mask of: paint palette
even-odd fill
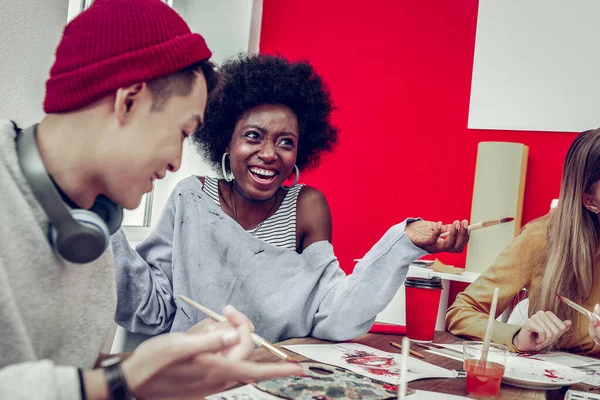
[[[267,393],[288,399],[306,400],[323,399],[331,400],[338,399],[370,400],[383,399],[397,399],[397,386],[375,381],[364,376],[340,368],[318,363],[304,362],[299,364],[305,369],[301,375],[290,377],[273,379],[256,383],[255,386]],[[410,388],[408,394],[415,393]]]
[[[531,389],[546,390],[558,389],[564,386],[569,386],[578,383],[584,382],[587,378],[586,373],[573,368],[549,362],[517,357],[509,357],[503,378],[503,382],[514,386]]]

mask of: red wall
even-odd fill
[[[482,141],[522,142],[530,148],[523,217],[525,223],[547,212],[552,198],[557,197],[563,159],[574,134],[568,133],[468,130],[467,125],[477,14],[477,0],[446,1],[438,0],[373,0],[352,4],[346,0],[264,0],[261,53],[278,53],[289,58],[310,60],[329,85],[338,109],[334,119],[341,129],[341,141],[337,150],[326,158],[317,170],[303,174],[302,181],[318,188],[325,193],[333,214],[335,250],[343,268],[349,273],[354,265],[352,259],[363,255],[391,225],[411,216],[447,222],[470,217],[477,144]],[[465,254],[440,254],[441,261],[464,267]]]

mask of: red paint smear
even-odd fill
[[[534,360],[543,361],[542,359],[533,356],[537,353],[517,353],[517,357]]]
[[[543,375],[549,378],[562,380],[563,378],[560,377],[556,375],[556,371],[552,370],[550,370],[546,369],[544,374]]]
[[[378,368],[364,367],[363,367],[365,370],[375,375],[382,376],[386,375],[393,376],[399,376],[399,374],[389,370],[389,369]]]
[[[398,364],[396,362],[392,356],[381,356],[361,350],[352,350],[354,351],[345,352],[342,356],[346,363],[359,366],[369,373],[380,376],[388,375],[391,376],[399,376],[398,372],[389,370]]]

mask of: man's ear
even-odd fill
[[[147,83],[137,83],[127,87],[119,88],[116,93],[114,105],[114,110],[120,125],[125,125],[132,112],[136,109],[137,104],[147,88]]]

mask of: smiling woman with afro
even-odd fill
[[[301,171],[318,166],[321,156],[334,148],[339,130],[329,122],[333,108],[331,97],[322,80],[308,62],[292,62],[277,56],[240,56],[223,63],[221,83],[209,97],[204,115],[203,127],[192,137],[199,150],[222,174],[221,179],[191,176],[177,184],[152,235],[137,247],[138,254],[127,246],[116,246],[117,265],[136,275],[128,280],[133,283],[121,292],[143,300],[132,302],[129,327],[148,334],[162,333],[167,330],[199,333],[210,329],[211,322],[205,315],[177,300],[181,294],[227,315],[234,311],[225,305],[232,304],[253,322],[256,333],[273,342],[299,337],[311,336],[326,340],[343,341],[366,333],[379,312],[384,309],[402,284],[410,263],[428,252],[462,251],[469,237],[465,220],[459,234],[458,221],[451,227],[427,221],[407,220],[391,227],[348,277],[340,267],[332,247],[332,220],[325,196],[316,188],[298,183]],[[445,240],[439,238],[442,231],[450,231]]]

